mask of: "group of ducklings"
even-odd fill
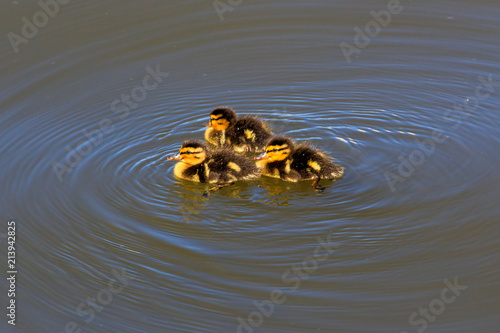
[[[238,117],[233,109],[229,107],[218,107],[211,111],[210,118],[205,134],[206,141],[215,146],[215,150],[210,148],[200,140],[189,140],[184,142],[181,147],[179,153],[166,157],[170,160],[179,160],[174,169],[174,175],[179,178],[202,183],[214,183],[218,184],[203,195],[208,196],[212,192],[241,180],[253,180],[258,178],[262,175],[281,179],[287,181],[296,182],[304,180],[313,180],[312,187],[319,192],[325,189],[319,185],[319,179],[337,179],[343,176],[344,168],[334,162],[322,152],[303,143],[296,145],[292,139],[283,135],[273,135],[271,129],[264,121],[252,116],[246,116]],[[254,157],[255,163],[244,156],[247,152],[262,153]]]

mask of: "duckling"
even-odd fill
[[[311,186],[318,191],[323,191],[325,188],[319,185],[319,179],[337,179],[342,177],[344,173],[344,168],[337,164],[331,161],[331,159],[323,153],[305,144],[296,145],[289,137],[283,136],[274,136],[269,141],[264,152],[254,158],[258,167],[262,169],[262,175],[278,178],[287,181],[296,182],[304,180],[314,180]]]
[[[210,121],[205,132],[205,137],[206,141],[217,146],[227,146],[232,147],[237,153],[244,153],[249,151],[254,152],[260,152],[264,150],[265,144],[272,135],[270,128],[264,121],[252,116],[248,116],[238,117],[232,108],[228,107],[217,107],[210,113]]]
[[[167,157],[168,160],[181,160],[176,165],[174,169],[174,175],[179,178],[204,183],[217,183],[218,185],[205,192],[204,196],[208,196],[210,192],[215,191],[223,187],[231,185],[236,181],[241,180],[250,180],[257,179],[260,175],[260,171],[252,161],[244,157],[236,154],[233,151],[226,147],[210,151],[204,143],[198,140],[188,140],[183,143],[180,149],[179,153]]]

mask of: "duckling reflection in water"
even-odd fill
[[[203,216],[202,211],[199,207],[204,205],[203,199],[195,195],[188,193],[181,193],[181,196],[179,197],[179,201],[176,205],[177,210],[179,214],[182,218],[185,223],[189,223],[193,222],[195,223],[203,221]]]
[[[267,144],[264,152],[254,158],[257,162],[257,166],[262,169],[262,174],[266,176],[278,178],[287,181],[296,182],[304,180],[313,180],[312,187],[318,191],[323,191],[325,188],[319,185],[320,179],[338,179],[342,177],[344,173],[344,168],[334,162],[326,155],[320,151],[305,144],[296,145],[291,139],[285,136],[274,136]]]
[[[250,160],[242,156],[237,155],[231,150],[227,148],[219,148],[211,152],[206,145],[198,140],[188,140],[183,143],[178,154],[168,156],[167,159],[172,160],[179,160],[174,169],[174,175],[179,178],[202,183],[216,183],[218,184],[203,195],[208,196],[210,192],[213,192],[223,187],[231,185],[235,182],[241,180],[252,180],[257,179],[260,175],[260,169]]]
[[[205,137],[206,141],[218,147],[225,146],[229,146],[238,153],[253,152],[260,152],[264,150],[265,144],[272,135],[270,128],[264,121],[252,116],[248,116],[238,117],[232,108],[228,107],[217,107],[210,113],[210,121],[207,127],[209,127],[205,132]]]

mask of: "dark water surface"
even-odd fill
[[[379,32],[370,11],[386,10],[389,1],[233,1],[233,10],[224,13],[222,22],[211,1],[113,1],[70,1],[44,22],[37,1],[5,1],[0,14],[0,133],[1,309],[0,332],[129,332],[349,332],[498,332],[500,321],[500,187],[500,113],[500,3],[496,1],[402,1],[403,11],[381,19],[384,26]],[[222,189],[208,199],[201,196],[208,186],[175,179],[167,155],[176,152],[184,139],[202,137],[209,110],[218,105],[232,105],[239,113],[259,115],[277,131],[308,142],[332,154],[346,169],[344,180],[323,183],[328,189],[320,195],[311,190],[309,182],[294,184],[266,178]],[[17,263],[16,326],[7,325],[7,221],[17,223],[16,248]],[[9,40],[9,32],[22,36],[23,17],[32,22],[34,13],[41,27],[15,48]],[[358,37],[355,51],[355,28],[369,24],[371,37]],[[350,63],[339,45],[350,44]]]

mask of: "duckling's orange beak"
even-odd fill
[[[254,160],[262,160],[269,159],[269,155],[268,157],[266,152],[264,152],[254,157]]]
[[[167,156],[168,161],[169,160],[181,160],[182,158],[180,154],[181,153],[178,153],[173,155]]]
[[[212,123],[210,120],[208,123],[203,126],[210,128],[212,127]]]

